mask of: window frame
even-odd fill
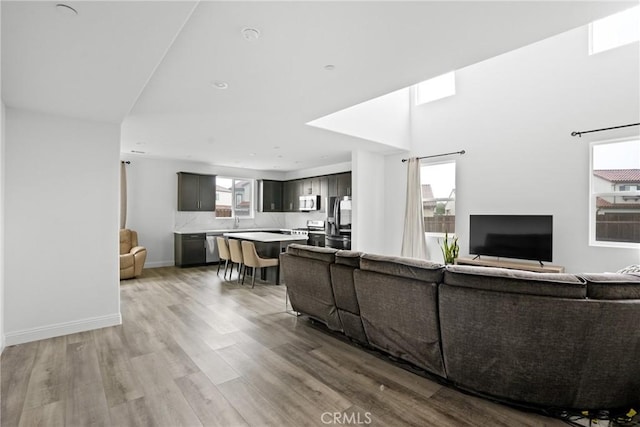
[[[255,219],[256,204],[255,197],[256,179],[231,176],[226,176],[218,175],[215,179],[227,179],[231,180],[231,216],[227,217],[219,217],[217,214],[217,210],[218,198],[216,194],[216,220],[228,220],[237,218],[240,219]],[[236,215],[236,196],[237,198],[236,189],[236,181],[248,181],[251,193],[249,198],[250,204],[249,211],[249,215],[242,215],[240,216]],[[216,185],[216,192],[217,194],[217,184]]]
[[[609,241],[604,241],[596,240],[596,224],[597,212],[596,199],[600,196],[623,196],[628,195],[640,197],[640,190],[634,191],[617,191],[613,190],[609,192],[595,192],[594,185],[595,180],[594,173],[594,148],[597,146],[633,141],[640,141],[640,137],[635,136],[597,141],[591,142],[589,148],[589,186],[588,193],[589,201],[588,206],[589,242],[589,246],[596,247],[621,248],[624,249],[640,249],[640,243],[631,242]]]
[[[456,160],[441,160],[437,161],[429,160],[421,160],[420,162],[421,174],[422,172],[422,168],[426,166],[435,166],[445,164],[454,164],[454,186],[452,189],[454,195],[453,199],[448,198],[448,201],[452,201],[455,203],[457,199],[457,188],[458,164]],[[445,232],[427,231],[425,229],[425,236],[428,237],[445,238]],[[454,230],[450,233],[447,234],[450,236],[456,236],[456,221],[455,219],[457,216],[454,212]],[[423,224],[424,222],[424,215],[423,217]],[[424,203],[424,200],[421,201]],[[421,185],[422,187],[422,180]],[[422,197],[422,190],[421,195]]]

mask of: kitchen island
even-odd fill
[[[229,239],[245,240],[254,242],[258,255],[262,258],[279,258],[280,253],[284,252],[289,244],[294,243],[299,243],[306,244],[307,240],[307,236],[303,235],[291,235],[269,232],[229,232],[222,235]],[[277,277],[280,275],[275,271],[269,273],[269,269],[261,269],[261,279],[277,283]]]

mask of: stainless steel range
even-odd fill
[[[325,247],[325,238],[326,234],[325,229],[325,221],[319,220],[307,220],[308,240],[308,245],[314,246]]]
[[[302,235],[307,236],[307,244],[313,246],[325,247],[325,222],[321,220],[308,220],[306,227],[297,228],[293,229],[281,229],[281,233],[282,232],[286,234],[298,235]]]

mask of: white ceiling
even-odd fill
[[[398,2],[360,1],[275,2],[159,1],[125,2],[78,1],[66,2],[80,13],[71,18],[56,13],[55,2],[2,2],[2,97],[7,106],[36,110],[89,119],[122,122],[122,152],[143,151],[149,156],[196,160],[227,166],[288,171],[347,161],[353,148],[388,152],[391,146],[321,130],[305,123],[350,106],[440,74],[472,64],[587,23],[592,20],[632,6],[638,2],[584,1],[443,2],[425,1]],[[249,42],[242,37],[241,30],[247,27],[259,29],[260,39]],[[226,91],[211,87],[212,80],[229,83]],[[323,68],[328,64],[336,66],[332,72]]]

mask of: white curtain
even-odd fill
[[[121,184],[120,193],[120,229],[126,229],[127,209],[127,190],[126,169],[126,165],[124,161],[121,161],[120,178],[120,186]]]
[[[422,200],[422,192],[420,178],[420,162],[418,158],[412,158],[408,159],[407,179],[406,206],[404,227],[401,256],[426,259],[427,257],[427,250],[424,229],[423,209]]]

